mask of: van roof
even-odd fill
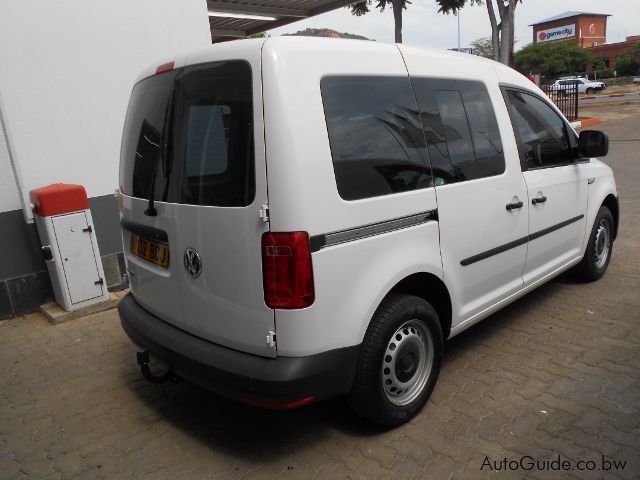
[[[333,50],[343,52],[347,49],[362,50],[363,46],[373,53],[377,51],[386,52],[399,46],[403,49],[418,49],[424,54],[440,57],[449,57],[457,62],[488,62],[495,63],[490,60],[474,55],[442,49],[427,47],[418,47],[363,40],[332,38],[292,36],[275,37],[255,39],[243,39],[214,44],[205,48],[168,58],[162,59],[154,64],[149,66],[142,72],[137,81],[155,74],[157,66],[174,61],[174,68],[180,68],[184,66],[218,60],[222,57],[228,57],[229,53],[233,52],[237,53],[239,58],[250,52],[255,55],[255,51],[267,46],[272,51],[283,49],[289,51],[306,50],[313,46],[316,50],[318,46],[327,51]]]

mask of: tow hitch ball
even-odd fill
[[[149,363],[150,361],[148,351],[145,350],[137,352],[136,356],[138,365],[140,366],[141,372],[144,378],[149,381],[153,383],[162,383],[171,380],[177,382],[178,378],[170,369],[163,369],[162,373],[156,374],[152,373],[149,367]]]

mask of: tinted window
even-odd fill
[[[181,203],[218,206],[247,206],[253,201],[255,191],[254,168],[252,83],[250,66],[246,62],[231,61],[186,68],[176,81],[173,159],[174,176],[178,185],[177,201]]]
[[[228,128],[225,128],[225,119],[228,124],[231,113],[229,106],[223,105],[204,105],[202,106],[192,106],[189,111],[186,148],[186,172],[189,177],[197,176],[216,175],[224,173],[228,167]]]
[[[326,77],[321,82],[321,90],[338,191],[342,198],[352,200],[426,188],[432,186],[431,170],[425,159],[424,140],[418,109],[407,77]]]
[[[250,67],[246,62],[228,61],[191,67],[147,78],[136,85],[131,98],[124,130],[120,176],[120,183],[125,194],[148,199],[155,177],[154,198],[159,200],[200,205],[229,206],[247,206],[253,201],[255,190],[254,167],[252,81]]]
[[[155,170],[159,167],[165,144],[164,128],[166,116],[168,115],[172,85],[175,77],[175,71],[146,79],[135,86],[132,93],[125,122],[121,155],[120,185],[124,194],[147,199],[150,194]],[[166,179],[160,171],[155,177],[154,197],[159,200],[166,192]]]
[[[561,118],[550,106],[540,99],[532,95],[518,91],[507,90],[506,94],[510,107],[510,114],[513,125],[518,134],[520,153],[528,169],[564,165],[571,162],[573,156],[564,122]]]
[[[417,98],[430,160],[436,184],[450,183],[498,175],[504,172],[505,164],[501,140],[493,107],[485,86],[481,82],[419,78],[412,78],[412,82]]]
[[[454,168],[458,168],[470,165],[475,160],[469,127],[461,95],[459,91],[442,91],[436,91],[436,96],[441,119],[444,129],[449,154],[449,158]]]

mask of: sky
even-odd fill
[[[607,43],[622,41],[628,36],[640,34],[640,0],[525,0],[517,6],[515,15],[516,31],[516,50],[532,42],[532,29],[529,24],[572,10],[606,14],[611,14],[607,26]],[[403,43],[409,45],[426,46],[438,48],[457,48],[457,16],[438,13],[437,3],[433,0],[412,0],[412,4],[403,13]],[[343,8],[269,31],[272,36],[294,32],[307,28],[329,28],[337,31],[361,35],[382,42],[394,42],[394,25],[392,12],[390,6],[382,13],[374,9],[363,17],[353,16],[348,9]],[[461,47],[467,47],[472,40],[491,35],[491,30],[486,5],[479,6],[467,6],[460,11]]]

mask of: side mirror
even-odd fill
[[[579,153],[582,158],[600,157],[608,155],[609,141],[608,136],[605,132],[593,130],[585,130],[580,132],[578,142],[578,147]]]

